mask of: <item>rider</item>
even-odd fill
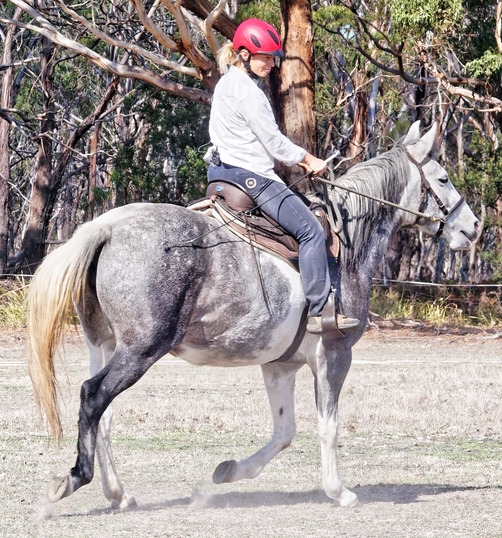
[[[219,50],[218,59],[220,70],[225,73],[216,86],[212,100],[209,128],[212,145],[206,157],[210,165],[208,172],[208,181],[227,179],[240,185],[251,197],[259,207],[290,233],[299,242],[299,266],[304,291],[309,310],[307,331],[317,334],[322,333],[321,314],[331,289],[323,226],[300,198],[274,173],[274,158],[289,166],[302,164],[314,174],[323,174],[328,164],[292,142],[279,131],[269,101],[258,85],[258,79],[266,77],[275,65],[275,58],[284,56],[280,38],[275,29],[267,23],[258,19],[248,19],[238,26],[232,43],[228,43]],[[337,321],[340,330],[348,330],[358,326],[360,321],[338,314]]]

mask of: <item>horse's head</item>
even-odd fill
[[[418,224],[419,228],[429,233],[436,234],[443,234],[452,249],[456,250],[469,248],[478,233],[478,220],[463,198],[458,192],[450,180],[447,171],[431,156],[435,142],[437,127],[435,122],[432,127],[424,136],[420,137],[419,130],[419,122],[414,122],[403,142],[407,152],[413,182],[421,183],[421,202],[420,211],[438,219],[438,220],[419,219]]]

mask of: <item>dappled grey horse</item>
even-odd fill
[[[230,366],[261,365],[273,417],[273,433],[269,442],[256,453],[240,461],[224,461],[214,471],[213,480],[218,483],[254,478],[273,457],[290,444],[295,433],[294,402],[295,372],[307,363],[314,375],[322,460],[322,480],[325,493],[344,507],[356,502],[356,495],[344,487],[338,476],[336,458],[338,397],[351,363],[351,348],[362,335],[368,314],[372,273],[382,258],[393,235],[402,226],[415,225],[428,233],[437,233],[440,226],[452,249],[468,249],[477,232],[478,221],[449,180],[446,171],[430,156],[436,132],[436,125],[420,139],[418,123],[414,124],[403,142],[383,155],[354,167],[335,183],[438,218],[434,221],[342,190],[338,200],[343,218],[339,269],[331,275],[346,315],[361,319],[361,327],[344,338],[331,333],[316,335],[306,333],[294,355],[286,361],[276,361],[291,345],[306,306],[299,275],[286,260],[264,251],[253,249],[213,219],[186,208],[161,204],[134,204],[117,208],[80,227],[71,240],[47,256],[33,279],[29,294],[30,371],[36,396],[56,437],[61,435],[53,356],[68,320],[68,309],[75,302],[91,358],[91,378],[82,384],[78,431],[78,454],[75,466],[66,474],[51,479],[48,499],[55,502],[93,480],[95,451],[97,455],[105,494],[115,508],[125,509],[136,504],[117,476],[110,444],[111,401],[138,380],[160,358],[168,352],[195,365]]]

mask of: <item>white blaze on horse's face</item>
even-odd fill
[[[430,186],[426,194],[425,203],[419,210],[436,218],[441,218],[444,222],[442,233],[449,244],[450,248],[454,250],[468,249],[478,234],[478,220],[449,179],[447,171],[434,159],[427,160],[433,149],[437,127],[435,123],[430,131],[423,136],[419,141],[407,147],[408,151],[417,162],[419,166],[410,161],[410,170],[412,175],[417,181],[422,182],[419,168],[421,168],[424,175]],[[430,234],[436,234],[441,226],[440,222],[427,220],[420,221],[419,228]],[[411,128],[405,143],[408,141],[411,133],[416,134],[414,130],[416,123]],[[445,210],[440,209],[437,199],[441,202]]]

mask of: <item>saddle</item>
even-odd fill
[[[253,246],[280,256],[287,261],[298,271],[299,244],[288,232],[269,216],[261,211],[253,200],[241,186],[222,180],[217,180],[209,183],[206,193],[206,197],[187,205],[190,209],[200,211],[209,216],[214,218],[224,225],[236,235]],[[309,202],[305,197],[301,196],[310,209],[319,220],[325,232],[327,258],[337,258],[339,253],[339,241],[330,224],[324,207],[319,204]],[[330,293],[327,303],[322,314],[322,324],[323,330],[335,333],[340,337],[344,337],[337,324],[337,313],[338,309],[334,293]],[[274,362],[285,362],[296,352],[305,333],[306,325],[307,310],[305,309],[295,337],[289,348]]]
[[[190,209],[203,212],[224,224],[237,236],[256,247],[280,256],[287,259],[298,271],[299,244],[284,228],[257,207],[255,202],[241,186],[223,180],[217,180],[209,183],[205,198],[196,201],[188,205]],[[323,227],[325,233],[327,256],[337,258],[339,251],[339,244],[338,239],[332,230],[325,211],[321,205],[309,202],[306,198],[302,197]]]

